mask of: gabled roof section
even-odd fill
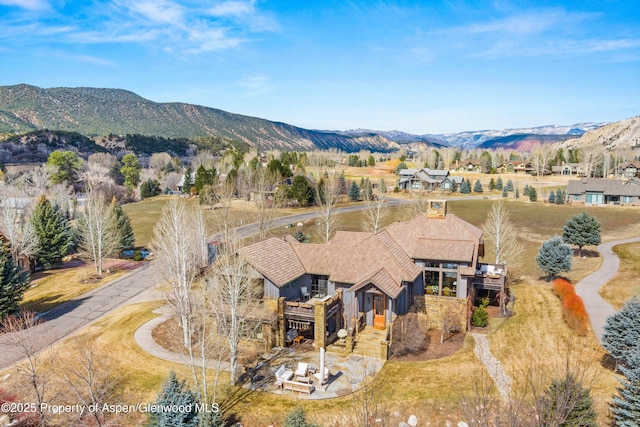
[[[619,180],[596,178],[598,179],[569,180],[567,188],[567,193],[571,195],[578,194],[584,194],[587,192],[601,193],[605,195],[620,196],[640,196],[640,186],[634,184],[633,186],[634,180],[623,181]]]
[[[293,249],[291,239],[296,240],[289,236],[284,238],[279,238],[275,237],[260,241],[244,247],[240,250],[241,254],[249,261],[254,268],[279,287],[305,274],[305,269]]]
[[[388,272],[385,268],[382,268],[370,276],[363,279],[354,285],[351,289],[354,292],[365,287],[370,284],[376,287],[390,297],[395,298],[400,294],[402,288],[397,286]]]

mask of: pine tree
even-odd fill
[[[289,413],[287,415],[283,423],[283,427],[317,427],[317,424],[308,422],[306,419],[306,414],[303,407],[298,406],[293,410]]]
[[[553,191],[552,190],[549,194],[548,199],[548,203],[553,204],[555,203],[555,192]]]
[[[541,400],[540,405],[544,410],[543,420],[542,425],[565,427],[576,426],[593,427],[597,427],[597,415],[594,409],[590,390],[585,388],[571,373],[561,380],[553,379]]]
[[[349,196],[350,200],[355,201],[359,201],[360,197],[360,189],[356,183],[354,182],[353,181],[349,189]]]
[[[296,199],[301,206],[307,206],[311,204],[315,198],[315,190],[311,187],[303,175],[299,175],[294,178],[291,186],[289,188],[289,197]]]
[[[558,204],[564,204],[564,198],[565,196],[564,191],[558,188],[555,195],[555,203]]]
[[[482,185],[479,179],[475,183],[473,191],[477,193],[482,193],[483,191]]]
[[[600,223],[592,216],[585,212],[574,215],[563,228],[563,233],[562,237],[565,243],[578,246],[578,256],[581,256],[582,247],[591,245],[596,246],[601,243],[601,234]]]
[[[496,183],[493,177],[490,179],[489,186],[489,190],[492,191],[496,189],[497,188]]]
[[[503,190],[503,182],[501,177],[498,177],[497,181],[496,182],[496,189],[499,190]]]
[[[514,190],[514,188],[513,183],[511,179],[509,179],[506,184],[505,189],[509,192],[515,191]]]
[[[114,213],[116,224],[116,230],[118,230],[119,236],[119,248],[121,251],[131,249],[133,248],[135,241],[135,236],[128,216],[115,197],[113,197],[110,208]]]
[[[525,184],[525,186],[523,190],[523,195],[524,197],[528,197],[529,196],[531,187],[527,184]]]
[[[471,190],[470,183],[468,180],[464,180],[460,186],[460,193],[463,194],[470,194]]]
[[[343,171],[339,176],[338,181],[339,179],[339,185],[340,189],[339,193],[342,194],[346,194],[347,192],[347,188],[346,179]]]
[[[0,244],[0,321],[8,314],[17,309],[18,305],[29,285],[29,278],[28,273],[22,271],[13,258],[10,252],[5,246]]]
[[[640,297],[636,296],[625,303],[621,310],[607,318],[604,328],[604,333],[602,339],[603,346],[617,362],[621,362],[625,365],[629,365],[630,356],[640,351]]]
[[[186,170],[184,175],[184,179],[182,191],[186,194],[190,194],[191,190],[191,188],[193,185],[193,174],[192,169],[189,165]],[[229,179],[230,174],[228,174],[227,178]]]
[[[177,379],[175,372],[171,371],[169,377],[163,384],[162,389],[158,395],[155,404],[161,407],[169,407],[174,405],[187,407],[189,404],[192,409],[191,411],[165,411],[151,412],[147,424],[148,427],[172,427],[176,426],[187,427],[194,427],[198,426],[199,420],[199,416],[195,409],[196,399],[192,391],[189,390],[184,380],[181,381]]]
[[[536,261],[541,270],[547,274],[547,282],[554,276],[561,272],[571,271],[572,265],[572,261],[571,250],[569,246],[565,244],[559,236],[556,236],[552,238],[544,241],[536,257]]]
[[[161,193],[160,185],[158,181],[154,179],[149,178],[140,185],[140,198],[144,199],[157,196]]]
[[[73,243],[72,238],[72,234],[68,222],[66,218],[57,205],[52,205],[46,197],[42,196],[39,200],[31,216],[31,220],[39,239],[39,247],[35,259],[48,268],[59,263],[63,257],[67,255],[69,249]]]
[[[507,188],[503,188],[502,195],[503,198],[507,198],[508,197],[508,193],[506,189]]]
[[[537,201],[537,192],[534,187],[529,187],[529,199],[532,203],[533,202]]]
[[[379,192],[385,194],[383,193],[387,193],[387,189],[386,185],[385,180],[381,178],[379,181]]]
[[[520,196],[519,191],[519,190],[516,186],[515,191],[514,197],[516,200],[519,199]]]
[[[637,427],[640,419],[640,347],[636,347],[634,351],[628,356],[627,365],[620,367],[625,378],[621,382],[622,387],[618,388],[619,396],[614,397],[611,407],[613,414],[616,426],[631,427]]]
[[[122,166],[120,169],[120,173],[125,177],[124,184],[130,192],[131,191],[136,188],[140,180],[140,172],[142,168],[139,164],[137,157],[133,153],[129,153],[122,157]]]
[[[309,243],[311,242],[310,237],[308,234],[304,233],[304,231],[303,230],[299,228],[293,235],[293,236],[298,242],[303,243]]]

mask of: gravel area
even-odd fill
[[[487,368],[489,375],[493,380],[502,400],[506,402],[509,398],[511,392],[512,382],[512,378],[507,375],[500,361],[493,356],[490,350],[490,346],[486,336],[482,334],[472,333],[475,343],[474,352],[478,358]]]

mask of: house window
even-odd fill
[[[312,297],[317,298],[322,298],[328,295],[328,276],[313,276],[311,282],[311,293]]]
[[[574,196],[573,194],[573,200],[580,200],[581,196],[579,194],[575,194]]]
[[[443,265],[443,269],[456,269],[458,268],[458,264],[456,263],[444,263]]]
[[[623,196],[622,198],[623,203],[632,203],[633,199],[633,197],[631,196]]]
[[[447,296],[457,296],[457,273],[444,272],[443,275],[443,288],[442,295]]]
[[[587,193],[586,198],[586,203],[589,204],[602,204],[603,202],[603,194],[591,193]]]

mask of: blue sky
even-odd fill
[[[419,134],[585,122],[616,121],[640,114],[640,5],[637,0],[525,1],[342,1],[320,0],[268,1],[114,0],[110,1],[56,0],[0,0],[0,85],[26,83],[42,87],[103,87],[127,89],[156,102],[175,101],[193,103],[313,129],[395,129]]]

